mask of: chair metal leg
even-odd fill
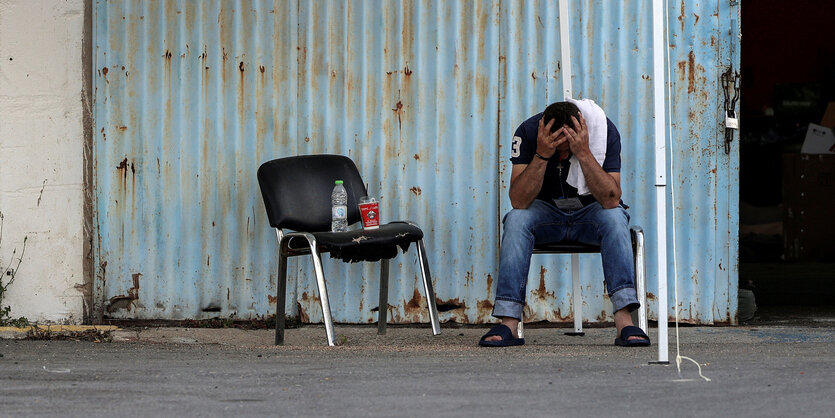
[[[434,292],[431,279],[431,276],[423,240],[421,239],[416,243],[419,262],[425,293],[429,310],[430,322],[432,327],[433,335],[438,335],[441,333]]]
[[[305,234],[310,246],[311,252],[311,256],[313,260],[321,306],[323,314],[323,318],[329,347],[330,346],[335,346],[334,328],[324,276],[323,269],[315,238],[310,234]]]
[[[640,304],[638,311],[638,325],[644,332],[648,332],[647,304],[646,299],[646,271],[645,256],[644,235],[642,229],[634,225],[631,229],[632,234],[635,265],[635,281],[638,300]]]
[[[573,287],[573,302],[572,311],[574,319],[574,332],[567,332],[566,335],[584,336],[582,328],[582,298],[580,282],[579,255],[578,253],[572,253],[571,256],[572,281]]]
[[[382,259],[380,262],[380,281],[378,319],[378,335],[382,335],[386,334],[388,298],[389,260],[390,259]]]
[[[284,345],[285,316],[286,281],[287,263],[287,257],[288,259],[286,244],[281,242],[281,238],[279,236],[279,259],[277,283],[276,306],[276,317],[275,315],[276,324],[275,345]]]

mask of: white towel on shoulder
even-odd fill
[[[603,109],[590,99],[582,99],[578,100],[567,98],[567,101],[575,104],[578,108],[586,122],[589,135],[589,148],[596,161],[602,166],[604,160],[606,155],[607,145],[607,119]],[[567,183],[577,189],[579,195],[584,195],[591,194],[583,174],[582,169],[576,156],[572,155],[569,160],[570,166],[567,178]]]

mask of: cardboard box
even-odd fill
[[[835,154],[783,154],[783,216],[784,258],[788,261],[835,261]]]
[[[833,134],[833,130],[827,127],[811,123],[810,122],[801,150],[801,154],[831,154],[835,153],[835,134]]]

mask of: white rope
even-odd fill
[[[677,265],[676,225],[675,182],[670,187],[671,192],[672,214],[673,267],[674,295],[674,299],[676,346],[676,364],[679,377],[681,378],[681,364],[682,360],[688,360],[696,365],[698,369],[699,376],[708,382],[712,380],[702,374],[701,365],[692,358],[681,355],[680,347],[679,326],[679,309]],[[670,54],[668,49],[666,58],[667,64],[667,86],[668,92],[667,109],[667,113],[672,119],[672,110],[671,106],[672,98],[672,93],[671,89],[672,81],[670,69]],[[674,159],[673,147],[674,143],[671,123],[667,123],[668,135],[670,139],[670,167],[671,175],[675,174],[674,167]],[[669,25],[665,23],[665,45],[669,45]],[[669,12],[667,0],[664,0],[664,6],[666,19],[666,23],[669,23]],[[666,316],[666,312],[659,312],[659,320]]]

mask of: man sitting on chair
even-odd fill
[[[492,315],[501,320],[478,343],[484,346],[511,346],[524,344],[524,339],[517,337],[517,325],[522,318],[530,261],[535,244],[568,241],[600,245],[605,284],[613,306],[617,337],[614,343],[625,346],[650,345],[649,337],[633,324],[630,312],[639,307],[634,281],[634,270],[631,239],[628,227],[629,217],[620,199],[621,142],[618,130],[593,101],[567,99],[570,101],[553,103],[540,113],[524,121],[516,130],[511,147],[512,168],[509,195],[513,209],[505,215],[495,302]]]

